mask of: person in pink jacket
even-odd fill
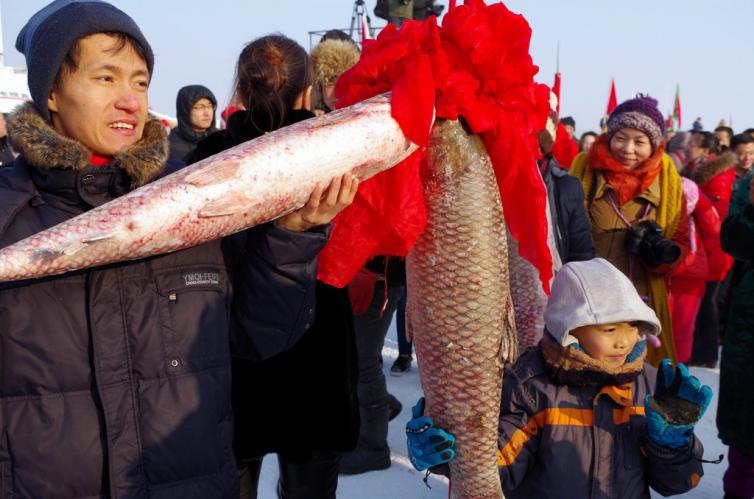
[[[682,262],[673,273],[670,279],[670,303],[675,345],[679,362],[686,362],[690,361],[693,345],[695,323],[705,291],[706,283],[710,275],[716,275],[725,269],[726,260],[721,248],[719,237],[721,220],[710,200],[703,194],[695,183],[687,178],[682,178],[683,188],[687,203],[691,249]]]

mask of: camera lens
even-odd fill
[[[681,250],[679,246],[671,240],[665,239],[657,242],[654,247],[654,252],[658,260],[662,263],[668,264],[677,261],[681,255]]]

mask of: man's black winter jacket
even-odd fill
[[[0,498],[162,498],[205,499],[238,497],[237,473],[232,451],[230,351],[255,359],[270,357],[294,344],[312,318],[317,254],[326,241],[326,231],[297,234],[266,224],[226,240],[212,242],[170,254],[34,280],[0,284]],[[119,196],[131,188],[133,177],[125,173],[141,166],[128,162],[145,158],[149,144],[137,145],[142,151],[117,156],[113,164],[97,167],[69,164],[58,148],[77,146],[61,142],[51,129],[41,131],[32,115],[33,133],[27,138],[22,126],[15,140],[21,154],[11,167],[0,169],[0,248]],[[143,141],[160,140],[160,164],[166,163],[165,135],[149,122]],[[41,132],[48,141],[34,140]]]

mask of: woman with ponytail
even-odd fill
[[[641,296],[656,313],[662,325],[660,344],[648,347],[647,358],[655,366],[665,357],[677,361],[674,343],[666,279],[682,260],[689,248],[689,226],[681,180],[672,160],[665,152],[665,121],[657,106],[657,101],[647,96],[640,95],[622,103],[613,110],[607,122],[607,133],[602,134],[588,152],[579,154],[574,160],[569,173],[581,180],[586,196],[586,206],[591,222],[596,256],[606,259],[628,276]]]
[[[317,281],[315,317],[308,330],[294,347],[281,354],[259,363],[239,356],[232,359],[234,419],[234,448],[241,481],[241,498],[256,498],[262,459],[266,453],[277,453],[280,469],[278,496],[284,499],[335,499],[340,453],[355,448],[359,417],[356,401],[356,362],[352,310],[346,290],[334,288]],[[299,44],[281,35],[271,35],[254,40],[243,49],[238,60],[235,82],[235,98],[246,108],[231,115],[224,130],[211,135],[199,144],[192,159],[197,161],[277,129],[314,117],[311,110],[312,70],[309,56]],[[333,181],[329,190],[339,187],[352,199],[358,183],[348,175]],[[305,221],[293,220],[292,225]]]

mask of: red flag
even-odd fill
[[[557,98],[557,105],[556,112],[559,117],[560,114],[560,108],[561,100],[560,96],[561,90],[561,73],[556,71],[552,89],[552,93],[553,92]]]
[[[562,123],[557,123],[555,142],[551,151],[553,156],[561,167],[565,169],[570,169],[573,159],[579,154],[578,145],[575,140],[572,139],[570,134]]]
[[[451,10],[455,9],[456,5],[456,0],[450,0],[449,5],[449,9],[447,10],[451,11]]]
[[[682,128],[682,122],[681,109],[680,96],[679,87],[677,84],[674,104],[673,113],[673,117],[677,124],[677,128],[680,129]]]
[[[614,79],[611,79],[611,85],[610,92],[608,102],[605,115],[608,117],[617,106],[617,96]]]

